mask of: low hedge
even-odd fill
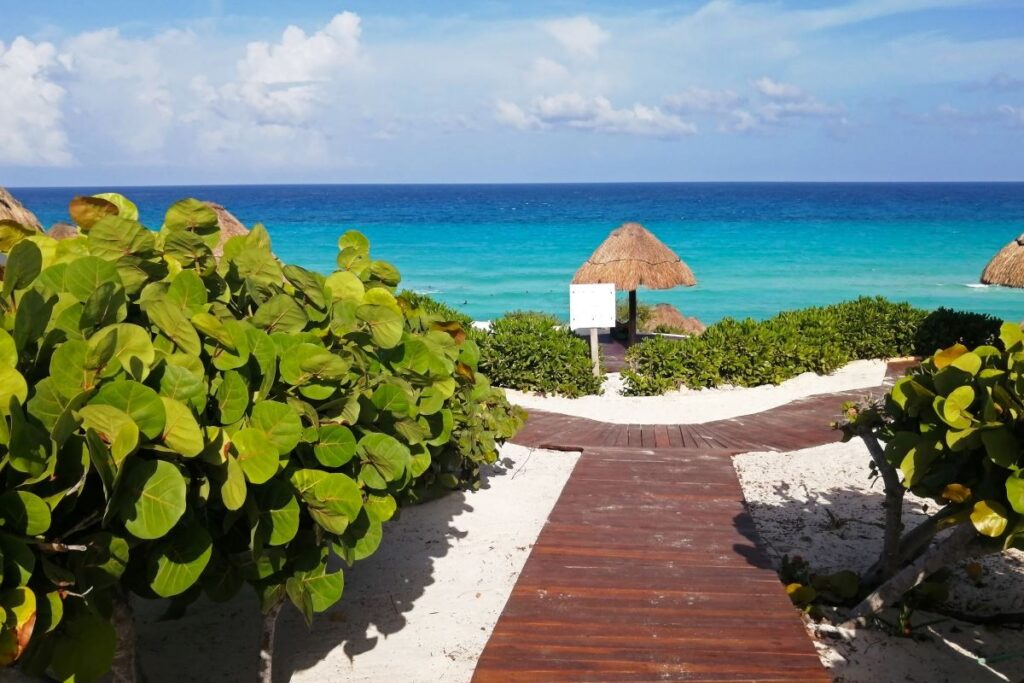
[[[710,326],[701,336],[678,340],[657,337],[648,339],[631,348],[627,354],[628,369],[623,372],[627,393],[634,395],[657,395],[683,386],[696,389],[726,384],[744,387],[778,383],[805,372],[827,374],[856,359],[889,358],[932,352],[958,342],[970,344],[984,343],[998,333],[999,322],[990,316],[939,309],[931,313],[904,303],[891,302],[881,297],[864,298],[832,305],[784,312],[764,321],[725,319]]]
[[[600,393],[602,380],[593,374],[588,342],[575,335],[556,318],[547,314],[532,312],[512,312],[495,321],[489,334],[479,338],[481,372],[486,373],[496,386],[545,394],[558,394],[570,397]]]

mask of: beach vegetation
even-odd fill
[[[940,309],[933,314],[905,303],[891,302],[881,297],[862,297],[857,300],[781,313],[764,321],[724,319],[708,327],[703,334],[681,340],[655,337],[647,339],[627,351],[628,368],[622,372],[627,392],[634,395],[655,395],[683,387],[696,389],[728,385],[745,387],[779,383],[805,372],[828,374],[854,360],[903,357],[918,353],[921,348],[943,348],[959,340],[991,340],[989,333],[996,321],[992,317]]]
[[[0,662],[60,680],[93,681],[113,667],[118,680],[136,679],[130,597],[168,599],[175,614],[200,597],[222,602],[245,587],[256,592],[264,615],[260,676],[270,681],[274,622],[282,606],[290,602],[308,622],[342,596],[344,577],[337,560],[349,565],[374,553],[386,524],[402,505],[478,485],[482,465],[496,461],[498,446],[521,426],[524,417],[480,371],[481,351],[458,320],[421,300],[394,295],[401,276],[391,264],[371,257],[368,239],[355,231],[340,236],[336,271],[326,276],[278,261],[263,226],[222,241],[215,210],[191,198],[169,207],[159,232],[139,224],[136,206],[118,194],[74,199],[69,210],[82,235],[58,242],[44,235],[8,230],[0,311]]]
[[[987,314],[968,311],[962,311],[941,307],[925,316],[918,328],[915,339],[915,352],[922,356],[930,356],[939,350],[954,344],[961,344],[969,348],[997,343],[1003,322],[1000,318]]]
[[[480,369],[498,386],[525,391],[574,397],[600,393],[603,378],[594,375],[588,342],[575,334],[554,316],[535,312],[512,312],[494,321],[490,332],[480,340]]]
[[[995,344],[980,345],[972,349],[958,343],[939,351],[897,381],[883,401],[844,406],[845,420],[839,424],[845,439],[862,438],[870,453],[872,474],[884,483],[884,536],[877,563],[861,576],[857,602],[849,616],[850,625],[864,624],[885,607],[902,602],[905,613],[927,581],[960,561],[1013,548],[1024,549],[1024,452],[1019,438],[1024,429],[1024,397],[1020,378],[1024,377],[1024,334],[1016,323],[1004,323]],[[908,492],[935,502],[927,507],[925,519],[910,528],[903,514],[903,498]]]

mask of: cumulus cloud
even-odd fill
[[[742,102],[743,98],[732,90],[716,90],[690,86],[681,92],[665,97],[665,105],[672,111],[681,113],[696,112],[718,112],[730,110]]]
[[[806,92],[796,85],[777,81],[768,77],[763,77],[751,82],[758,99],[745,102],[743,106],[731,110],[725,120],[720,123],[719,130],[734,132],[750,132],[764,130],[771,127],[788,125],[800,120],[814,119],[823,120],[843,125],[847,124],[842,107],[829,104]]]
[[[3,86],[3,94],[0,98],[0,164],[61,166],[73,163],[68,137],[64,129],[62,106],[67,92],[57,81],[57,77],[66,67],[55,46],[48,42],[35,43],[23,37],[18,37],[7,47],[0,41],[0,82]]]
[[[658,108],[637,103],[630,107],[616,109],[608,99],[602,96],[586,97],[574,91],[535,99],[525,108],[509,101],[499,101],[496,106],[496,119],[501,123],[523,130],[534,129],[538,130],[564,128],[597,132],[665,138],[674,138],[691,135],[697,132],[696,126],[675,115]]]
[[[769,99],[786,101],[799,100],[806,97],[801,89],[797,86],[776,81],[768,77],[763,77],[753,82],[753,86],[760,94]]]
[[[571,57],[586,59],[596,59],[601,45],[609,39],[610,34],[590,18],[583,16],[546,21],[542,25],[543,29],[558,41]]]

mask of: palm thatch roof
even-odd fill
[[[15,198],[4,187],[0,186],[0,220],[12,220],[27,227],[31,227],[41,231],[43,230],[42,225],[38,219],[32,212],[27,209]]]
[[[214,249],[215,258],[219,261],[223,254],[223,248],[228,239],[235,236],[243,236],[248,234],[249,230],[232,214],[223,206],[213,202],[208,201],[204,202],[215,211],[218,217],[218,221],[220,230],[220,238],[218,244]]]
[[[572,280],[573,284],[590,284],[613,283],[618,291],[632,291],[641,286],[651,289],[667,289],[679,286],[693,286],[697,282],[690,268],[669,248],[639,223],[630,222],[622,225],[613,231],[578,270]]]
[[[982,283],[1000,285],[1011,287],[1024,288],[1024,233],[1006,245],[987,263],[980,279]]]
[[[47,233],[48,236],[56,240],[72,239],[77,237],[81,234],[76,226],[65,222],[59,222],[51,226]]]

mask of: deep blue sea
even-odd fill
[[[695,288],[640,292],[641,302],[668,302],[708,323],[725,316],[765,318],[781,310],[877,294],[931,308],[945,306],[987,312],[1015,320],[1024,319],[1024,291],[974,286],[992,253],[1024,231],[1024,184],[860,184],[668,183],[664,184],[243,186],[56,188],[12,188],[12,192],[47,224],[67,219],[66,203],[75,195],[118,190],[139,204],[145,224],[159,229],[165,208],[175,200],[190,196],[222,203],[246,224],[265,223],[280,259],[324,272],[333,270],[337,237],[347,229],[359,229],[370,237],[374,256],[394,263],[402,271],[405,287],[432,293],[478,319],[489,319],[511,309],[538,309],[568,317],[568,285],[575,271],[612,229],[625,221],[640,221],[690,264],[699,282]]]

